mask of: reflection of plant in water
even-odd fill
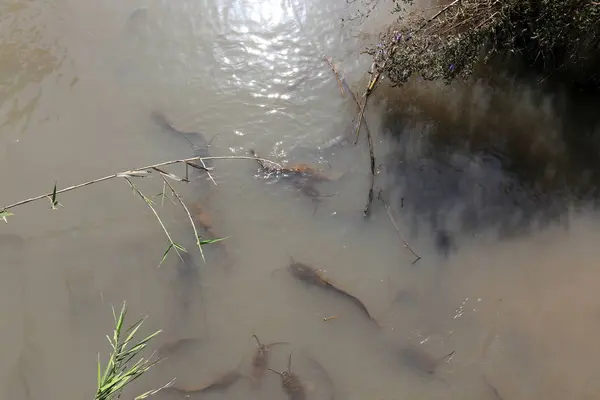
[[[98,385],[95,400],[111,400],[120,398],[122,392],[125,387],[148,371],[148,370],[162,360],[160,359],[151,362],[152,355],[147,359],[141,358],[131,365],[133,359],[137,357],[146,347],[149,342],[162,331],[159,330],[142,340],[134,344],[133,343],[135,335],[144,322],[145,318],[141,319],[123,332],[123,326],[126,313],[126,304],[125,302],[118,317],[113,307],[113,314],[115,322],[115,327],[112,338],[107,335],[112,350],[107,364],[103,374],[101,371],[100,359],[98,359]],[[147,398],[157,393],[161,390],[171,385],[173,381],[157,389],[146,392],[136,397],[135,400]],[[124,339],[123,333],[127,335]]]
[[[397,0],[394,12],[400,14],[398,22],[382,35],[380,43],[367,51],[374,57],[376,69],[396,85],[405,83],[412,75],[419,75],[428,80],[442,79],[450,81],[456,78],[469,76],[480,61],[486,62],[495,54],[517,55],[529,65],[537,68],[545,74],[564,73],[573,83],[590,84],[600,88],[600,7],[588,0],[549,0],[541,2],[534,0],[457,0],[428,9],[407,12],[404,6],[413,4],[413,0]]]

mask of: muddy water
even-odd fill
[[[211,214],[216,231],[227,239],[228,258],[208,247],[206,264],[193,252],[196,269],[184,271],[173,254],[157,269],[167,241],[152,213],[121,180],[108,181],[60,196],[60,210],[52,212],[44,201],[19,207],[0,233],[3,356],[0,365],[2,398],[20,399],[93,396],[97,353],[109,352],[104,336],[112,327],[110,307],[128,301],[131,318],[149,314],[146,330],[165,329],[155,345],[182,338],[198,338],[194,345],[172,355],[135,386],[132,396],[176,377],[178,386],[197,386],[251,356],[254,333],[264,342],[287,341],[295,346],[292,369],[308,382],[309,398],[331,398],[332,387],[310,360],[310,354],[330,372],[337,398],[505,398],[593,398],[600,388],[592,376],[597,357],[596,252],[597,216],[583,204],[569,214],[570,196],[556,196],[544,203],[535,200],[557,168],[570,168],[569,155],[553,127],[561,123],[551,107],[515,95],[511,104],[528,105],[532,113],[495,113],[492,106],[468,114],[469,104],[493,104],[488,96],[469,96],[457,88],[383,93],[367,114],[382,167],[380,182],[386,191],[398,226],[422,259],[415,265],[379,202],[369,223],[361,219],[369,180],[366,145],[329,147],[351,133],[354,108],[349,95],[341,96],[335,79],[322,57],[326,53],[342,66],[349,84],[356,90],[369,60],[357,52],[386,17],[372,13],[363,25],[342,17],[357,14],[343,1],[288,1],[165,2],[9,1],[0,4],[0,129],[2,205],[50,190],[55,180],[62,187],[134,167],[194,155],[193,145],[206,145],[193,135],[190,142],[166,134],[149,116],[154,109],[163,112],[178,130],[203,133],[213,156],[247,155],[249,148],[277,161],[313,163],[344,178],[318,187],[327,197],[317,206],[293,187],[261,178],[252,160],[215,160],[214,183],[202,176],[178,190],[190,205],[200,203]],[[517,147],[504,146],[502,156],[470,147],[448,147],[439,132],[474,132],[473,126],[486,127],[486,115],[513,122],[523,139]],[[289,263],[290,257],[323,269],[330,278],[360,298],[383,326],[378,333],[349,302],[294,281],[285,271],[273,272]],[[185,213],[174,203],[156,198],[158,210],[172,235],[190,250],[194,247]],[[256,392],[244,380],[225,394],[208,394],[214,398],[283,398],[277,375],[271,374]],[[433,376],[401,358],[401,347],[417,344],[435,359],[456,350],[454,357],[439,364]],[[537,168],[547,170],[546,179],[533,184],[501,163],[524,153]],[[164,190],[159,178],[134,181],[147,196],[154,196]],[[273,349],[273,368],[284,370],[290,349],[282,345]],[[570,223],[538,229],[557,215]],[[166,392],[156,397],[179,398]]]

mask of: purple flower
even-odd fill
[[[396,32],[394,38],[396,42],[400,41],[402,38],[402,34],[400,32]]]
[[[454,72],[455,68],[455,66],[456,65],[452,64],[449,66],[449,70],[450,72]]]

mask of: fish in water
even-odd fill
[[[330,375],[328,371],[312,356],[308,356],[308,360],[312,363],[319,372],[322,378],[326,380],[329,386],[330,386],[331,392],[329,399],[331,400],[335,400],[335,388],[333,380]]]
[[[297,190],[312,200],[315,206],[313,216],[316,212],[320,201],[325,197],[331,197],[336,194],[323,194],[317,189],[316,184],[325,181],[331,181],[339,179],[343,174],[336,176],[329,175],[318,169],[307,164],[295,164],[287,166],[279,166],[261,160],[255,151],[251,149],[250,154],[255,158],[260,168],[265,174],[277,176],[290,179]]]
[[[328,279],[324,277],[320,271],[310,266],[300,262],[295,261],[291,256],[291,262],[289,266],[289,270],[294,277],[308,284],[324,288],[340,295],[347,299],[351,300],[361,311],[368,319],[378,327],[380,326],[376,319],[372,316],[363,302],[356,297],[338,287]]]
[[[208,144],[205,138],[201,133],[195,132],[183,132],[173,127],[173,126],[162,112],[155,110],[151,112],[151,118],[155,123],[172,136],[183,139],[192,147],[195,157],[210,157],[208,150]],[[214,230],[211,216],[207,213],[206,209],[201,203],[197,202],[189,207],[196,226],[202,228],[206,232],[209,239],[217,239],[219,237]],[[188,162],[193,170],[201,170],[206,167],[210,167],[213,165],[212,160],[205,160],[202,162]],[[224,242],[218,242],[218,247],[222,249],[226,256],[228,255],[227,247]]]
[[[184,140],[187,144],[191,146],[196,157],[210,157],[210,153],[208,151],[208,143],[205,138],[204,135],[198,132],[184,132],[177,129],[173,126],[162,112],[155,110],[151,112],[151,119],[165,131],[173,136]],[[203,161],[207,167],[213,166],[211,160]]]
[[[197,387],[185,388],[173,387],[169,389],[178,393],[187,395],[195,393],[201,393],[221,391],[221,392],[226,390],[239,380],[242,376],[238,370],[233,370],[223,374],[214,380],[204,385]]]
[[[336,176],[327,174],[323,171],[315,167],[302,163],[294,164],[283,166],[278,166],[273,164],[267,163],[260,159],[256,152],[252,149],[249,150],[250,154],[258,160],[256,160],[262,171],[268,174],[288,176],[294,179],[303,178],[310,180],[314,182],[333,181],[338,180],[342,175]]]
[[[408,345],[401,348],[400,353],[400,357],[405,364],[427,374],[433,374],[441,362],[454,354],[454,351],[442,357],[438,358],[435,357],[423,349],[414,345]]]
[[[271,347],[280,344],[290,344],[286,342],[275,342],[268,344],[261,344],[260,339],[255,335],[251,335],[256,341],[258,345],[253,357],[252,362],[252,371],[251,373],[255,388],[256,386],[257,388],[260,384],[268,367],[269,360]]]
[[[215,379],[205,384],[196,387],[184,388],[172,386],[174,387],[166,388],[178,393],[187,395],[195,393],[218,392],[223,392],[229,388],[244,376],[240,373],[240,367],[243,361],[243,358],[236,368],[222,374]]]
[[[184,338],[176,340],[167,342],[160,346],[158,350],[158,354],[161,358],[168,354],[172,354],[178,352],[189,351],[190,347],[198,345],[202,340],[198,338]]]
[[[299,377],[295,374],[291,372],[291,363],[293,351],[289,355],[288,363],[288,367],[286,371],[280,372],[274,370],[269,367],[269,370],[277,374],[281,377],[282,388],[287,395],[290,400],[306,400],[306,391],[302,382]]]

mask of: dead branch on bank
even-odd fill
[[[387,214],[398,234],[404,245],[416,258],[412,263],[413,264],[417,263],[421,258],[411,247],[408,243],[404,237],[393,216],[390,207],[388,203],[384,198],[383,194],[383,190],[380,190],[378,194],[378,198],[384,205]]]
[[[350,88],[344,78],[340,76],[337,68],[329,57],[325,56],[325,60],[327,61],[334,73],[337,79],[339,84],[346,88],[347,91],[350,92],[359,110],[359,114],[356,131],[357,133],[355,144],[358,144],[358,135],[363,121],[364,123],[367,137],[370,159],[370,170],[371,174],[370,181],[370,190],[369,188],[367,203],[363,211],[364,217],[369,217],[371,213],[371,209],[374,193],[374,188],[376,171],[374,150],[371,133],[366,120],[364,117],[364,108],[365,108],[368,96],[373,91],[368,88],[374,88],[376,82],[372,84],[370,82],[364,95],[364,103],[361,105],[355,93]]]
[[[205,262],[202,245],[216,243],[227,238],[216,238],[201,240],[192,216],[188,208],[169,180],[188,183],[188,167],[205,171],[216,185],[210,173],[213,168],[206,167],[204,161],[209,160],[229,160],[240,159],[257,161],[257,157],[237,156],[212,156],[204,157],[199,156],[184,159],[172,160],[116,173],[58,190],[56,182],[52,192],[19,201],[4,207],[0,209],[0,218],[7,222],[7,217],[14,215],[9,210],[25,204],[44,199],[50,200],[52,210],[60,204],[57,199],[57,195],[116,178],[122,178],[126,180],[136,196],[140,197],[148,206],[158,221],[169,242],[169,245],[163,255],[160,265],[164,262],[170,250],[174,250],[183,261],[180,251],[187,252],[185,248],[173,240],[155,207],[153,201],[139,190],[132,181],[133,178],[142,178],[150,175],[153,171],[159,173],[163,180],[165,185],[168,186],[187,214],[193,229],[199,251]],[[164,171],[161,167],[175,164],[184,164],[186,168],[186,177],[182,178],[174,174]],[[263,162],[267,162],[280,168],[279,163],[266,159],[258,159]],[[203,165],[195,163],[196,161]]]

